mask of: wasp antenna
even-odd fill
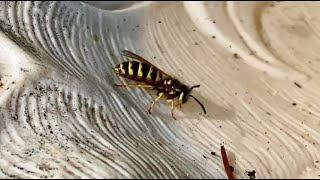
[[[191,96],[193,98],[199,103],[203,110],[206,115],[206,110],[201,102],[193,96],[192,95],[188,95]],[[200,86],[199,84],[198,86]],[[194,86],[193,85],[193,87],[194,87]]]
[[[199,85],[195,85],[191,87],[189,92],[192,92],[190,91],[194,88],[197,88],[201,86]]]

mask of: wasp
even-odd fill
[[[152,90],[157,90],[157,97],[153,100],[148,112],[150,114],[156,102],[164,96],[166,96],[166,101],[171,104],[171,116],[176,120],[174,113],[174,108],[178,105],[174,105],[174,99],[178,97],[179,106],[182,107],[182,104],[186,103],[189,96],[196,100],[202,108],[206,115],[206,110],[200,101],[190,94],[193,89],[201,86],[199,85],[195,85],[190,88],[175,78],[172,77],[149,62],[145,59],[138,55],[130,51],[126,50],[122,50],[121,53],[122,56],[133,59],[119,64],[114,68],[114,72],[118,75],[140,83],[121,85],[115,84],[115,86],[122,87],[136,87],[149,88]]]

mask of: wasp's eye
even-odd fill
[[[180,104],[184,104],[187,100],[187,94],[186,96],[185,92],[182,92],[179,97],[179,100]]]

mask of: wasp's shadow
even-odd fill
[[[181,109],[179,106],[175,106],[175,116],[178,120],[183,118],[183,119],[187,118],[188,119],[202,119],[198,117],[201,117],[209,119],[226,120],[230,120],[234,118],[235,116],[235,111],[233,107],[226,108],[219,105],[208,98],[206,98],[202,96],[194,91],[192,94],[195,97],[202,103],[206,111],[206,115],[200,105],[191,97],[189,97],[187,103],[183,104]],[[161,112],[167,112],[167,116],[171,116],[170,111],[170,106],[168,103],[167,106],[166,111],[164,110],[164,106],[160,105],[162,106],[163,111]],[[173,117],[169,117],[167,118],[171,118]]]

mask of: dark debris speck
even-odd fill
[[[232,173],[233,171],[234,173],[234,167],[233,166],[229,166]]]
[[[250,179],[255,179],[255,177],[256,171],[254,170],[252,171],[246,171],[246,173]]]
[[[298,88],[302,88],[302,87],[299,83],[295,82],[294,83]]]

